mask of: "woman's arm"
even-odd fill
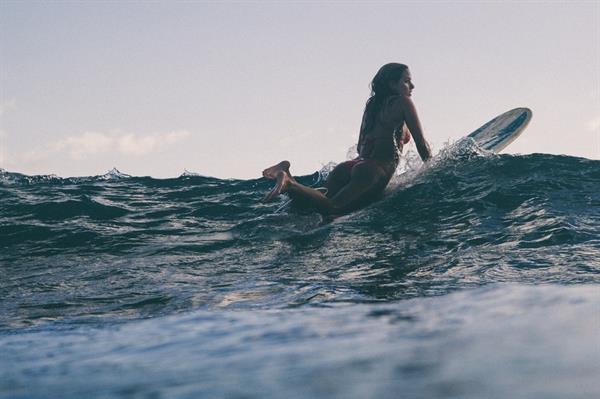
[[[424,137],[423,131],[417,112],[416,108],[411,98],[409,97],[402,96],[402,105],[405,122],[415,142],[418,151],[423,161],[427,161],[432,157],[430,147]]]

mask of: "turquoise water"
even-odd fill
[[[0,398],[304,398],[308,397],[339,398],[588,398],[600,395],[600,161],[556,155],[495,156],[465,145],[429,167],[395,179],[383,200],[355,213],[325,224],[317,214],[283,207],[284,199],[267,205],[258,202],[273,183],[265,180],[225,180],[188,174],[172,179],[127,176],[116,171],[85,179],[0,173]],[[305,184],[316,184],[320,174],[300,177]]]

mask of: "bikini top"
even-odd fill
[[[395,107],[393,101],[398,99],[398,95],[388,98],[376,118],[375,126],[372,127],[370,132],[361,135],[358,146],[359,154],[361,157],[385,160],[398,159],[397,144],[396,140],[401,138],[401,133],[397,133],[398,129],[402,129],[404,124],[403,115],[401,111]],[[382,125],[385,130],[393,130],[393,134],[390,134],[376,136],[371,132],[376,129],[377,124]],[[379,145],[378,141],[385,141]],[[408,138],[402,141],[407,142]]]

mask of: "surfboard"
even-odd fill
[[[504,149],[517,138],[518,138],[530,122],[532,115],[532,111],[527,108],[515,108],[500,115],[491,120],[467,136],[474,141],[477,145],[483,149],[497,153]]]

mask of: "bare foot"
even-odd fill
[[[286,190],[291,181],[291,178],[288,173],[284,170],[279,170],[276,175],[276,184],[274,188],[263,198],[262,202],[268,202],[278,196]]]
[[[283,171],[287,174],[289,175],[290,162],[286,160],[283,161],[273,166],[266,169],[262,171],[263,177],[264,177],[268,179],[274,180],[278,178],[277,175],[279,171]]]

